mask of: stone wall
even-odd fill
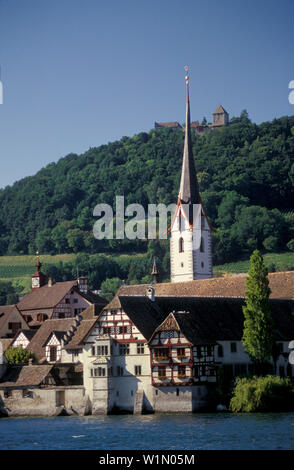
[[[12,396],[8,398],[5,395],[4,390],[0,390],[0,416],[56,416],[61,414],[70,415],[84,415],[89,413],[89,403],[83,387],[74,386],[76,387],[59,387],[16,389],[12,390]]]
[[[215,386],[203,385],[196,385],[198,386],[184,387],[157,387],[154,391],[154,412],[167,413],[173,412],[178,413],[183,413],[205,411],[215,411],[217,403],[216,402],[216,391]]]

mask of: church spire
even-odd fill
[[[154,284],[158,282],[157,281],[158,272],[156,262],[154,257],[154,260],[152,272],[151,274],[153,278],[153,282]]]
[[[179,202],[190,205],[189,216],[189,221],[192,226],[193,222],[193,204],[199,204],[201,203],[197,178],[192,150],[191,134],[190,121],[190,111],[189,88],[189,76],[186,76],[187,97],[186,104],[186,113],[185,136],[182,167],[181,179],[179,192],[178,196]]]

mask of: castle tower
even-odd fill
[[[220,127],[228,125],[229,121],[229,115],[223,107],[224,106],[219,105],[213,114],[213,123],[212,127]]]
[[[170,229],[171,234],[170,243],[171,275],[171,282],[179,282],[212,277],[211,233],[212,228],[210,225],[204,210],[199,190],[192,150],[190,122],[189,80],[189,79],[186,75],[187,97],[186,106],[185,141],[184,146],[181,178],[176,211],[174,215]]]

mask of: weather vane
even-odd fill
[[[189,79],[188,72],[189,68],[190,67],[186,66],[184,67],[186,74],[185,78],[186,80],[187,85],[189,81]]]

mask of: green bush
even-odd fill
[[[16,347],[9,347],[5,353],[5,356],[9,364],[12,365],[27,364],[30,358],[32,358],[34,362],[35,361],[35,357],[33,353],[31,351],[24,349],[20,346]]]
[[[289,378],[282,378],[269,375],[265,377],[238,378],[233,392],[233,396],[230,402],[230,409],[234,412],[264,412],[268,411],[272,412],[285,411],[294,411],[294,388]]]

